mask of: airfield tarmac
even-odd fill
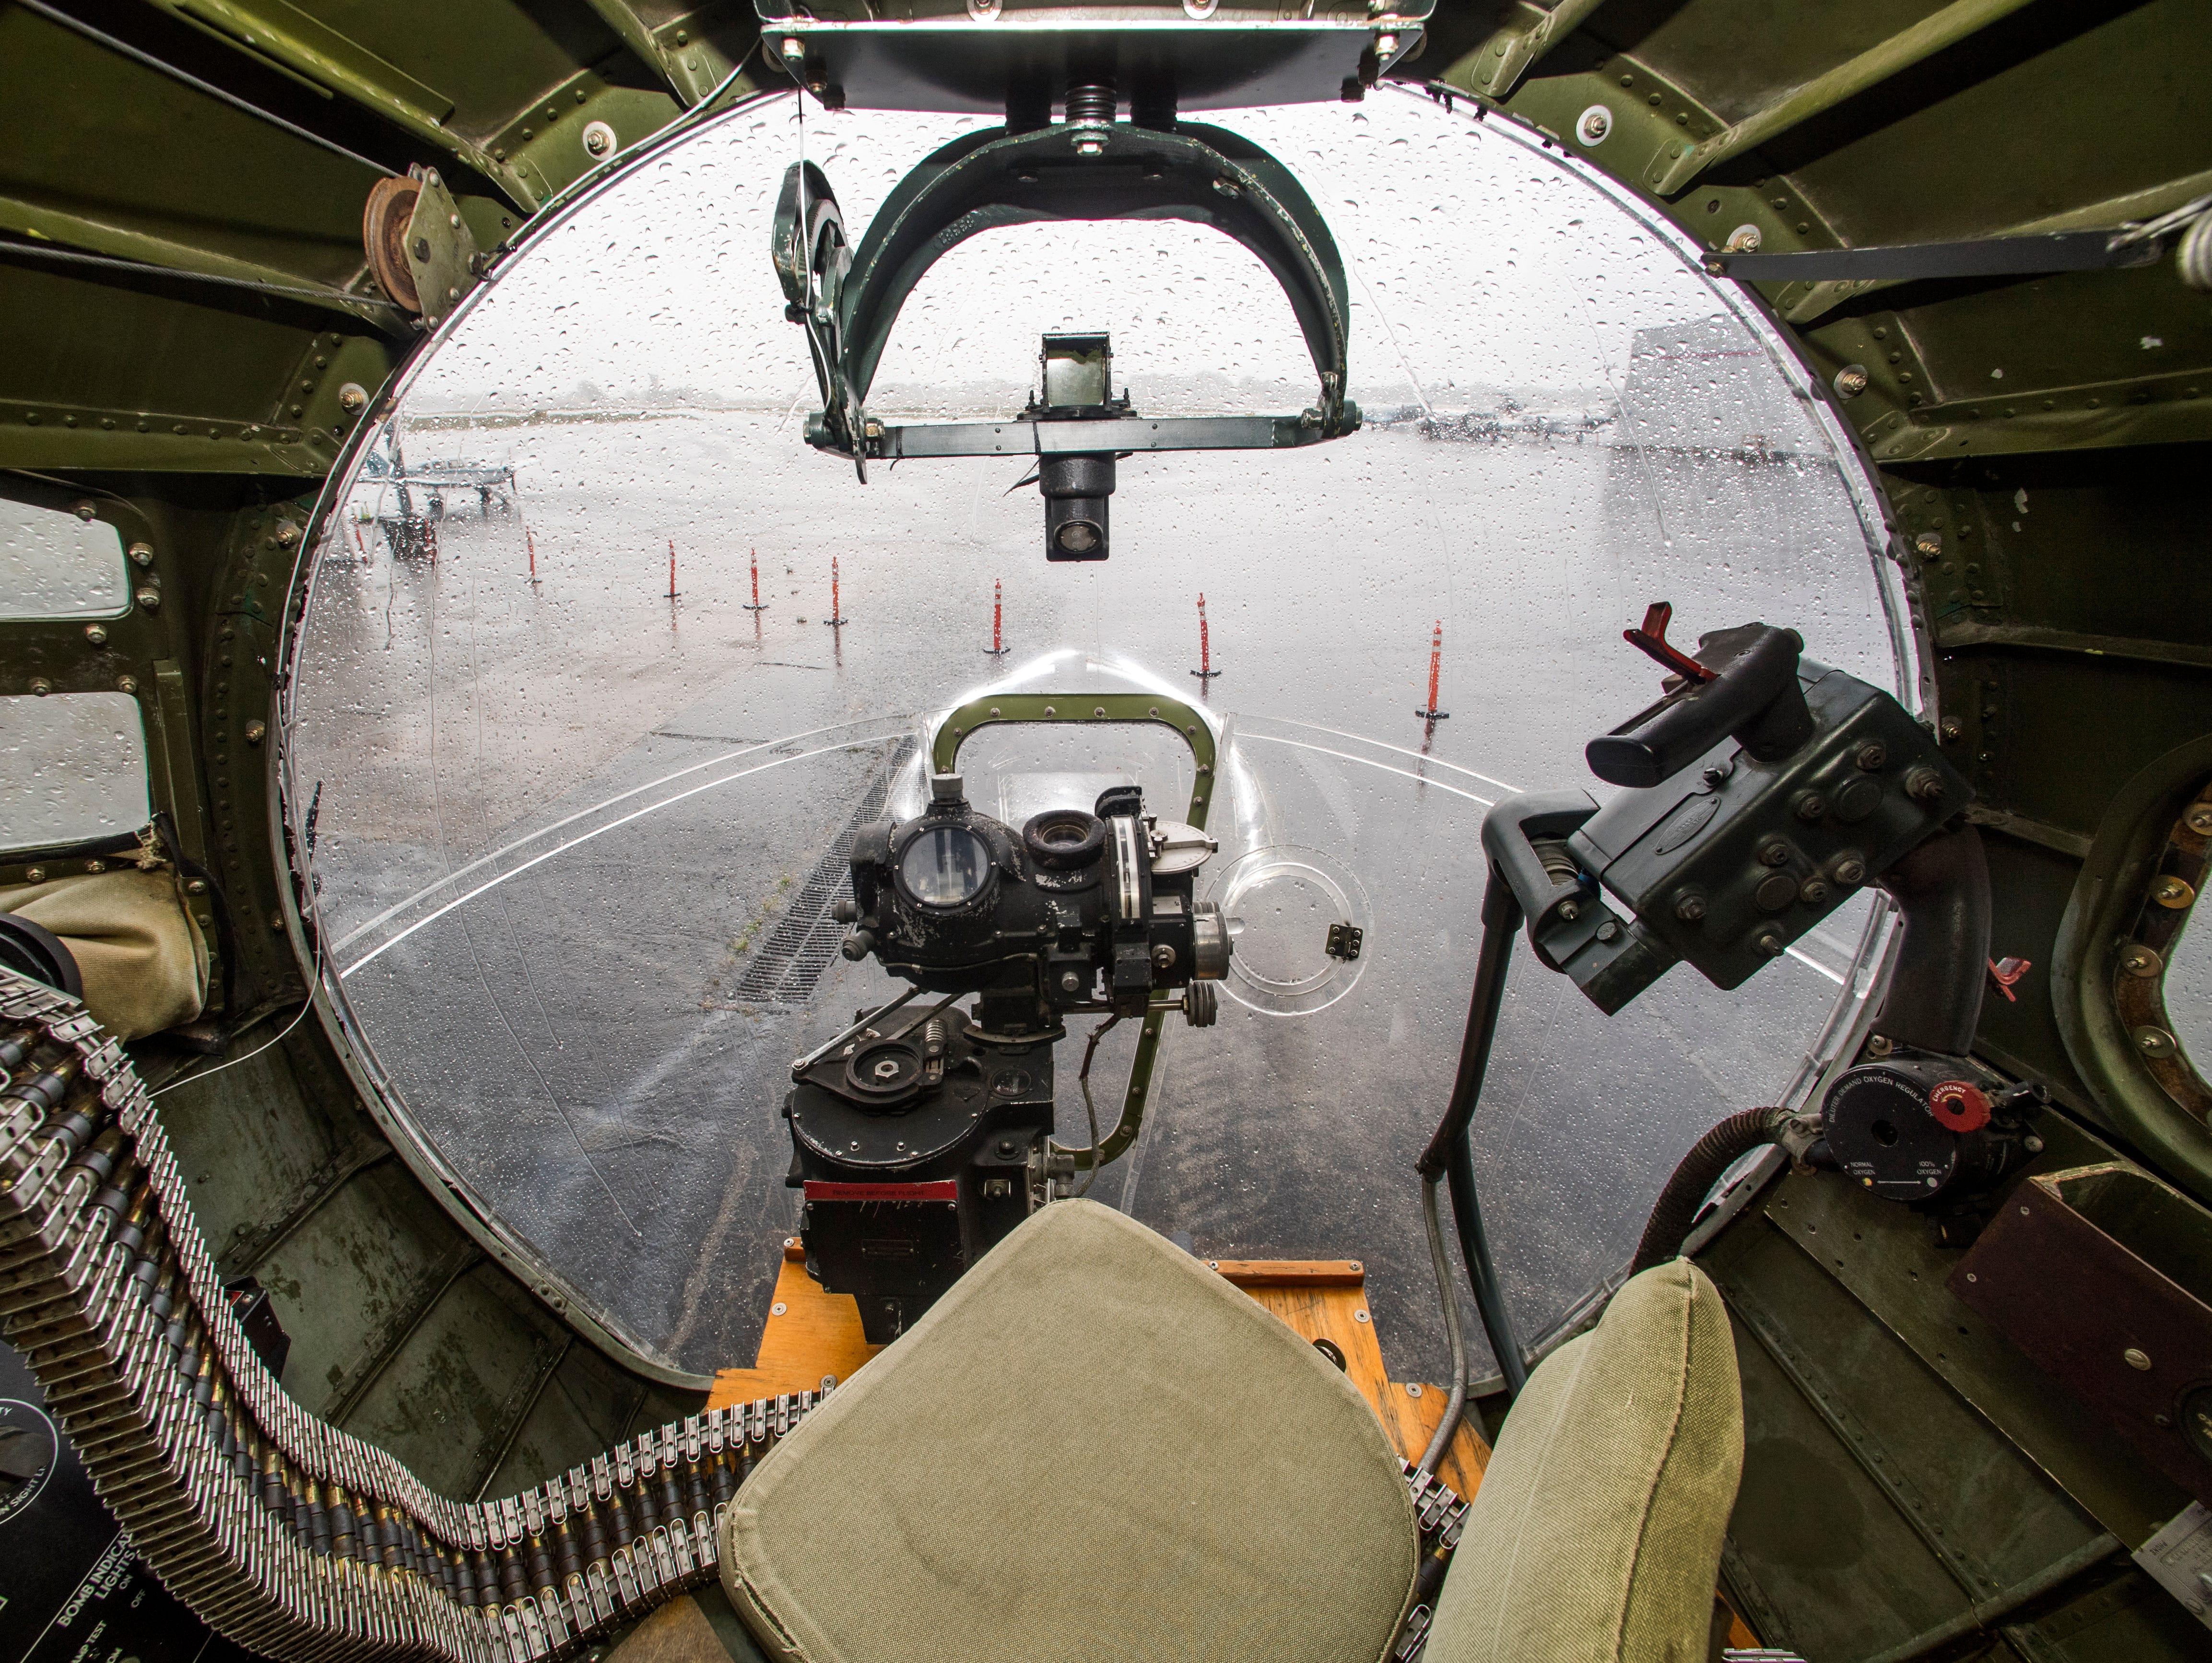
[[[1074,692],[1141,686],[1199,702],[1224,728],[1224,783],[1203,895],[1249,849],[1289,850],[1366,911],[1358,979],[1322,1010],[1274,1015],[1237,980],[1212,1029],[1170,1025],[1142,1136],[1092,1193],[1212,1257],[1359,1259],[1394,1369],[1435,1380],[1447,1366],[1411,1164],[1444,1107],[1479,938],[1480,815],[1504,790],[1590,786],[1580,747],[1656,695],[1656,672],[1618,639],[1653,598],[1674,600],[1684,636],[1756,617],[1802,628],[1814,656],[1887,683],[1890,657],[1863,537],[1826,457],[1811,448],[1751,458],[1553,438],[1471,441],[1394,426],[1304,453],[1125,463],[1108,563],[1048,566],[1036,498],[1010,462],[878,470],[865,489],[767,414],[698,411],[413,434],[412,454],[492,453],[518,464],[515,512],[446,522],[435,561],[403,561],[349,525],[319,567],[301,665],[295,788],[318,793],[321,925],[357,1026],[423,1137],[570,1287],[649,1352],[696,1371],[750,1362],[795,1198],[780,1109],[790,1060],[889,991],[881,972],[827,955],[836,932],[806,886],[858,819],[916,800],[915,742],[928,716],[987,683]],[[1781,1092],[1837,999],[1868,913],[1856,902],[1746,987],[1723,995],[1680,968],[1613,1020],[1522,954],[1475,1134],[1486,1212],[1522,1331],[1536,1335],[1626,1259],[1665,1173],[1712,1121]],[[972,801],[1009,812],[1121,774],[1179,818],[1189,762],[1158,730],[988,733],[963,756]],[[1243,899],[1245,961],[1285,980],[1316,968],[1330,901],[1295,882]],[[1087,1141],[1071,1044],[1061,1047],[1061,1140]],[[1101,1047],[1098,1102],[1110,1120],[1127,1066],[1126,1029]],[[1443,721],[1422,721],[1432,627],[1442,621]],[[988,656],[994,580],[1003,586],[1007,654]],[[1195,679],[1201,591],[1217,679]],[[844,623],[826,626],[833,557]],[[754,549],[765,610],[747,610]]]

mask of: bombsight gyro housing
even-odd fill
[[[830,1290],[854,1296],[871,1342],[892,1339],[978,1258],[1053,1193],[1071,1193],[1134,1140],[1164,1017],[1179,1011],[1192,1026],[1211,1027],[1233,949],[1218,907],[1195,897],[1196,875],[1217,847],[1200,826],[1148,813],[1139,786],[1115,786],[1085,807],[1053,807],[1014,828],[970,806],[957,772],[934,773],[923,813],[860,827],[850,850],[851,898],[838,904],[848,959],[872,960],[913,987],[797,1061],[785,1109],[794,1154],[788,1181],[805,1193],[802,1231],[809,1272]],[[1054,1144],[1054,1042],[1066,1036],[1066,1018],[1086,1012],[1105,1019],[1089,1041],[1079,1079],[1091,1124],[1090,1142],[1077,1149]],[[1102,1137],[1087,1079],[1100,1035],[1125,1019],[1142,1023],[1119,1120]],[[1176,707],[1189,735],[1206,733],[1194,714]],[[1188,812],[1203,818],[1204,786]]]

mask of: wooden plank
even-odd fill
[[[1290,1264],[1291,1272],[1318,1271],[1321,1274],[1238,1283],[1250,1296],[1308,1341],[1327,1338],[1343,1353],[1346,1375],[1374,1409],[1394,1445],[1407,1460],[1418,1460],[1424,1452],[1449,1401],[1449,1388],[1390,1381],[1364,1296],[1363,1275],[1353,1260]],[[1472,1497],[1488,1458],[1489,1447],[1465,1421],[1440,1466],[1439,1476],[1463,1496]],[[1348,1266],[1356,1280],[1347,1288],[1334,1279]],[[1255,1261],[1218,1261],[1218,1265],[1251,1264]]]
[[[1449,1387],[1419,1382],[1393,1383],[1377,1410],[1394,1445],[1407,1460],[1419,1462],[1449,1404]],[[1481,1481],[1492,1449],[1466,1417],[1437,1466],[1437,1476],[1464,1498],[1472,1498]]]
[[[1238,1287],[1364,1287],[1364,1265],[1358,1261],[1206,1260],[1206,1265]]]
[[[771,1309],[753,1368],[719,1370],[707,1403],[709,1408],[731,1406],[763,1397],[819,1388],[825,1375],[844,1382],[881,1348],[866,1343],[854,1298],[826,1292],[805,1273],[803,1247],[795,1237],[787,1239]]]

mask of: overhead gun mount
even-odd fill
[[[863,483],[869,459],[966,456],[1037,457],[1047,503],[1079,498],[1099,508],[1090,533],[1066,534],[1063,517],[1048,520],[1048,555],[1054,559],[1104,559],[1103,505],[1116,456],[1145,452],[1292,448],[1342,436],[1360,426],[1358,406],[1346,398],[1347,288],[1342,263],[1325,220],[1294,176],[1261,147],[1221,129],[1174,124],[1171,104],[1157,115],[1160,127],[1120,120],[1114,87],[1091,82],[1069,91],[1066,121],[1019,130],[1017,123],[961,137],[925,158],[887,197],[857,248],[852,246],[827,177],[810,161],[787,170],[772,230],[772,258],[787,298],[787,316],[805,327],[823,406],[806,424],[808,443],[852,459]],[[1219,229],[1256,255],[1284,288],[1318,376],[1316,403],[1297,415],[1146,417],[1110,388],[1110,355],[1104,336],[1045,337],[1042,391],[1019,416],[1001,421],[894,424],[867,413],[865,401],[890,333],[906,298],[939,257],[978,232],[1018,223],[1176,218]]]

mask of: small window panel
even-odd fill
[[[0,849],[21,850],[64,846],[137,831],[150,822],[146,745],[137,700],[118,692],[0,697]]]
[[[123,539],[115,526],[97,519],[87,520],[74,513],[0,500],[0,619],[47,620],[118,616],[129,604],[129,572]]]
[[[2165,1005],[2175,1041],[2199,1078],[2212,1080],[2212,917],[2200,900],[2168,950],[2162,989]]]

